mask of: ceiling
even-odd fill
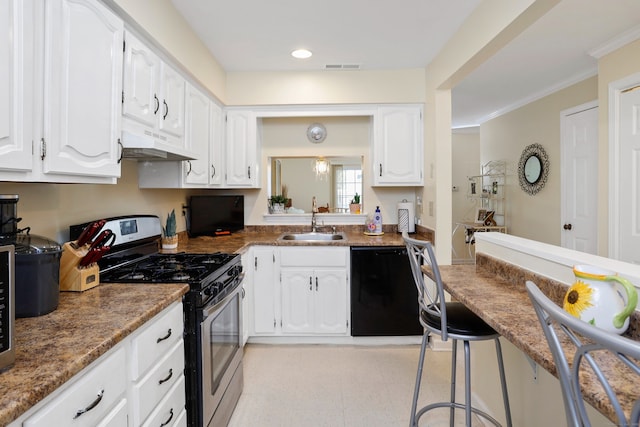
[[[322,70],[329,66],[356,66],[363,70],[415,68],[424,68],[433,59],[444,44],[482,0],[322,0],[281,0],[276,4],[259,0],[171,0],[226,71],[289,71]],[[588,53],[622,35],[640,37],[640,0],[562,0],[557,6],[471,74],[453,90],[452,124],[454,128],[473,126],[575,82],[596,74],[598,60]],[[315,53],[309,60],[295,60],[289,53],[297,48],[306,48]],[[330,70],[326,72],[358,72]]]

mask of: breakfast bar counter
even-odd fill
[[[445,290],[455,299],[461,302],[482,318],[500,334],[550,373],[557,377],[555,363],[525,287],[526,280],[531,280],[551,299],[560,306],[564,296],[566,285],[521,269],[516,268],[512,265],[480,254],[477,259],[477,265],[439,266]],[[621,374],[618,367],[613,363],[605,369],[613,387],[623,395],[621,402],[626,413],[630,414],[632,405],[640,396],[640,389]],[[596,379],[586,376],[583,382],[583,394],[586,401],[609,419],[616,420],[613,409]],[[639,340],[639,312],[634,312],[629,329],[625,334],[634,340]],[[422,267],[426,274],[430,274],[428,267]]]

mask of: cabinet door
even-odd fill
[[[183,161],[184,175],[184,183],[189,185],[198,184],[203,184],[205,185],[209,183],[209,159],[210,131],[209,127],[210,113],[209,108],[211,102],[207,96],[192,86],[187,84],[186,101],[186,110],[185,121],[186,125],[185,136],[185,148],[197,154],[196,160]]]
[[[33,80],[33,69],[32,32],[27,31],[31,28],[32,16],[32,4],[26,1],[18,0],[2,0],[0,4],[0,170],[30,171],[32,167],[31,131],[28,125],[31,119],[32,84],[24,84]]]
[[[185,80],[179,73],[163,62],[160,67],[161,73],[160,77],[161,87],[161,104],[159,113],[161,113],[159,125],[159,129],[177,138],[174,143],[179,146],[183,146],[184,125],[185,109]]]
[[[256,247],[253,250],[253,258],[252,262],[253,274],[253,293],[252,298],[253,302],[254,324],[254,332],[257,334],[273,334],[276,330],[276,301],[277,301],[274,271],[275,267],[275,252],[273,248],[269,247],[264,248]]]
[[[314,279],[312,270],[288,269],[281,269],[282,296],[282,332],[286,334],[307,334],[315,331],[314,322]]]
[[[316,270],[314,287],[315,293],[315,299],[314,303],[315,307],[315,327],[317,333],[343,334],[347,332],[347,277],[345,269],[336,269],[334,270]]]
[[[224,184],[224,155],[223,124],[223,112],[221,107],[212,102],[210,108],[210,147],[209,145],[210,155],[209,184],[219,186]]]
[[[120,136],[122,84],[123,42],[123,21],[97,0],[51,0],[46,2],[45,17],[44,100],[44,143],[41,148],[44,173],[52,173],[106,177],[119,177],[120,172],[118,140]]]
[[[144,125],[153,130],[157,121],[157,116],[160,111],[160,100],[157,93],[159,85],[158,80],[160,74],[159,69],[160,60],[149,48],[130,33],[126,33],[125,48],[123,94],[123,115]]]
[[[418,106],[390,106],[379,108],[375,117],[374,160],[373,167],[374,185],[423,185],[423,148],[422,109]]]
[[[257,138],[256,130],[257,126],[255,114],[247,111],[227,111],[226,134],[226,184],[230,186],[236,186],[251,187],[257,185],[258,173],[256,160],[257,150]]]

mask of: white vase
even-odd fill
[[[285,213],[285,207],[284,203],[273,203],[272,208],[274,214],[280,214]]]

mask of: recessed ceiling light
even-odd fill
[[[291,54],[294,58],[301,59],[306,59],[312,56],[312,52],[306,49],[299,49],[291,52]]]

